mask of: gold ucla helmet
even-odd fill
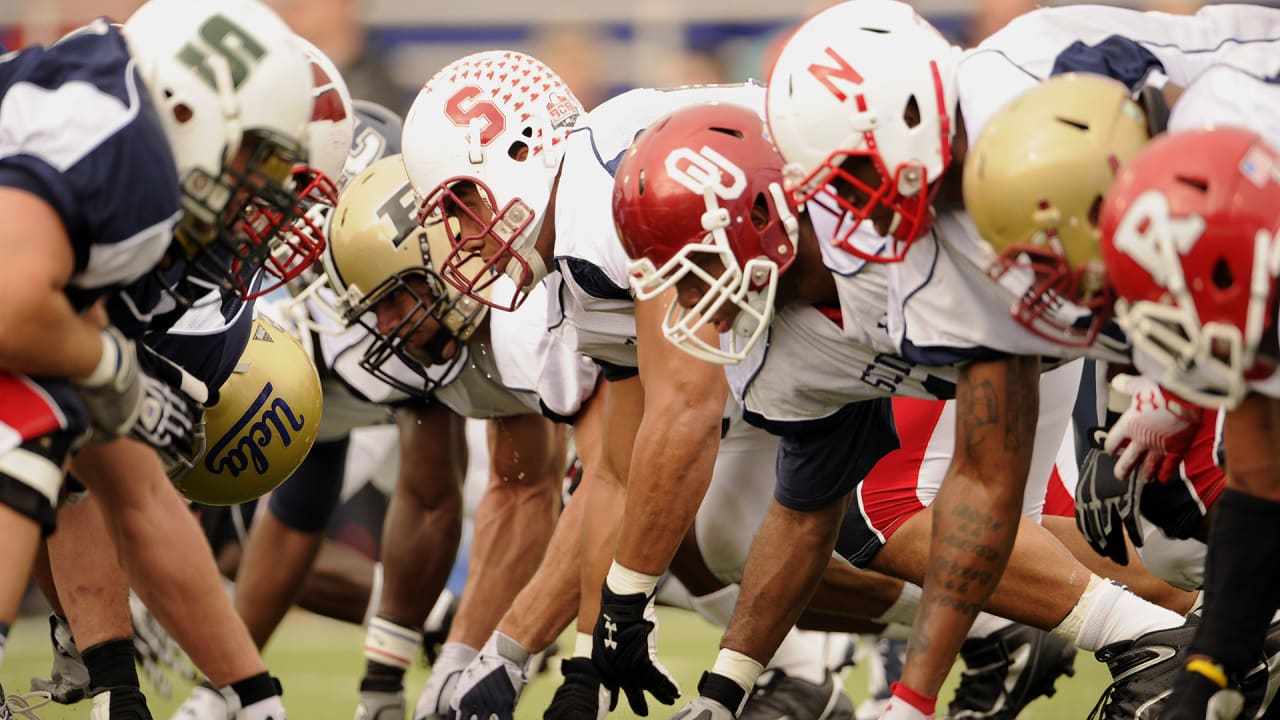
[[[373,339],[360,361],[361,367],[393,387],[415,396],[432,389],[437,379],[462,358],[461,347],[480,326],[486,314],[487,306],[446,283],[439,272],[452,247],[445,222],[421,226],[417,219],[417,197],[407,175],[401,155],[390,155],[372,164],[348,183],[333,214],[324,266],[345,322],[365,326]],[[373,308],[380,302],[401,293],[412,299],[412,308],[390,328],[379,327]],[[431,337],[422,344],[412,340],[430,333]]]
[[[315,442],[323,408],[319,376],[311,359],[298,341],[279,326],[262,318],[255,318],[246,349],[230,378],[220,387],[218,402],[206,410],[207,451],[201,460],[174,483],[189,500],[211,505],[239,504],[258,497],[279,485],[297,469]]]
[[[964,203],[983,238],[996,254],[987,271],[996,278],[1017,266],[1029,267],[1034,274],[1033,286],[1012,307],[1013,316],[1030,330],[1053,341],[1070,346],[1088,346],[1110,313],[1110,296],[1106,287],[1100,249],[1099,215],[1103,200],[1121,167],[1150,140],[1145,114],[1123,84],[1097,74],[1066,74],[1049,79],[1016,98],[991,119],[967,155],[963,179]],[[1094,312],[1090,326],[1057,322],[1051,312],[1065,300]]]

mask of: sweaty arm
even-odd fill
[[[87,377],[98,364],[103,346],[98,325],[77,313],[63,292],[74,271],[75,262],[71,242],[61,221],[53,208],[36,196],[14,188],[0,187],[0,241],[0,345],[0,370],[57,378]]]
[[[953,457],[933,507],[934,522],[922,601],[912,631],[902,683],[925,696],[936,697],[976,614],[982,610],[1007,564],[1020,517],[1022,498],[1031,462],[1039,404],[1039,358],[1031,356],[1018,356],[1005,359],[973,362],[960,370],[957,388],[955,446]]]
[[[643,415],[636,437],[628,478],[626,510],[620,530],[615,559],[619,565],[641,573],[658,576],[665,571],[694,517],[710,482],[719,443],[723,415],[728,389],[722,367],[693,358],[666,340],[661,331],[661,324],[671,293],[649,301],[636,303],[637,343],[640,379],[644,395]],[[705,327],[706,341],[716,343],[714,327]]]

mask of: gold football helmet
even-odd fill
[[[1110,315],[1110,295],[1106,288],[1100,250],[1099,215],[1103,199],[1120,168],[1150,140],[1145,114],[1123,84],[1099,75],[1067,74],[1048,79],[1009,103],[991,119],[966,157],[963,180],[964,202],[979,231],[996,254],[987,271],[995,279],[1017,266],[1029,267],[1034,272],[1034,283],[1012,308],[1014,318],[1038,335],[1068,346],[1088,346]],[[1065,300],[1092,311],[1091,326],[1061,322],[1050,313]]]
[[[206,410],[205,434],[208,439],[207,453],[175,484],[188,499],[210,505],[238,504],[259,497],[279,485],[297,469],[314,443],[321,419],[322,397],[320,381],[311,358],[293,336],[269,320],[255,318],[246,349],[233,373],[220,389],[217,403]]]
[[[430,366],[451,366],[463,357],[462,347],[486,317],[487,305],[456,290],[442,279],[438,270],[451,251],[449,224],[419,225],[416,218],[417,200],[399,155],[392,155],[375,162],[347,185],[334,212],[324,266],[346,324],[362,324],[374,338],[359,362],[364,369],[390,385],[414,396],[433,389],[436,377],[446,376],[448,367],[429,372]],[[375,309],[385,299],[395,310],[380,309],[384,319],[380,322]]]

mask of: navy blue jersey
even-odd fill
[[[158,262],[169,245],[182,203],[174,158],[149,95],[138,74],[122,34],[104,21],[96,21],[49,47],[34,47],[0,57],[0,185],[21,189],[40,197],[58,213],[73,246],[76,270],[66,291],[75,307],[82,310],[98,298],[140,277]]]

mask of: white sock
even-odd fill
[[[719,653],[713,667],[712,672],[732,680],[746,692],[750,692],[759,676],[763,671],[763,667],[759,662],[740,652],[722,648]]]
[[[768,668],[781,670],[789,676],[799,678],[816,685],[823,683],[826,679],[827,669],[826,661],[827,633],[801,630],[794,627],[785,637],[768,664]]]
[[[897,624],[909,626],[913,624],[916,612],[918,608],[922,594],[922,590],[920,586],[910,583],[904,583],[901,593],[891,606],[883,614],[871,620],[888,625]]]
[[[727,628],[740,593],[740,585],[732,584],[708,594],[690,598],[690,604],[692,610],[704,619],[720,628]]]
[[[1186,621],[1183,616],[1140,599],[1119,584],[1093,576],[1078,602],[1065,619],[1051,632],[1072,641],[1082,650],[1094,651],[1120,641],[1132,640],[1148,632],[1182,625]],[[1076,631],[1068,635],[1074,626]]]
[[[590,633],[577,632],[576,635],[573,657],[578,658],[590,658],[592,654],[593,642],[593,635]]]
[[[992,614],[987,612],[981,612],[975,618],[967,638],[985,638],[1013,624],[1013,621]]]
[[[381,664],[408,670],[417,656],[422,640],[422,634],[415,629],[402,626],[380,617],[375,617],[369,622],[364,649],[365,658]]]

